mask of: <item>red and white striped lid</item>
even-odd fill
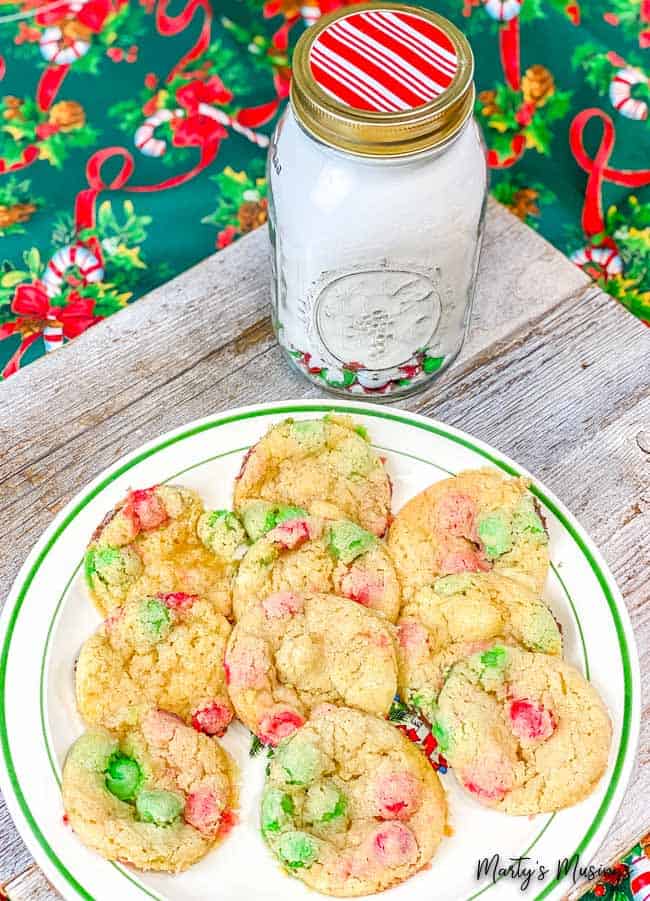
[[[326,94],[340,104],[352,109],[386,113],[396,113],[417,108],[436,100],[450,87],[458,70],[459,61],[456,47],[445,30],[423,15],[390,6],[377,6],[338,17],[318,33],[309,50],[309,66],[313,79]]]

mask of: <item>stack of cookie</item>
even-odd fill
[[[137,868],[180,872],[205,855],[236,823],[238,772],[219,740],[235,716],[272,755],[260,807],[262,836],[286,871],[324,894],[349,896],[377,892],[402,881],[429,863],[448,828],[445,792],[427,756],[387,719],[396,696],[428,726],[458,779],[477,801],[514,815],[556,810],[582,799],[595,787],[606,767],[611,731],[607,712],[591,685],[561,659],[563,641],[557,624],[540,597],[549,562],[546,530],[524,481],[482,469],[436,483],[406,504],[391,525],[391,480],[362,427],[333,414],[317,420],[286,421],[274,426],[247,454],[234,487],[233,511],[206,511],[195,492],[175,485],[132,491],[100,524],[86,552],[86,581],[91,598],[107,619],[82,649],[76,668],[77,708],[90,729],[71,748],[64,767],[63,794],[67,817],[81,839],[107,858],[130,862]]]

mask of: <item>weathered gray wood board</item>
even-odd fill
[[[402,404],[405,408],[435,416],[497,446],[536,474],[565,501],[596,540],[618,579],[636,630],[644,682],[644,708],[639,763],[624,804],[597,859],[604,863],[650,826],[650,608],[650,334],[547,243],[496,204],[491,203],[471,334],[456,364],[426,391]],[[320,395],[318,390],[287,369],[273,338],[268,315],[268,271],[265,233],[260,230],[86,333],[69,346],[27,368],[0,387],[0,572],[5,595],[25,555],[57,510],[102,469],[144,441],[198,417],[241,404]],[[0,804],[0,881],[21,872],[31,860]],[[12,898],[42,898],[28,874],[12,893]]]

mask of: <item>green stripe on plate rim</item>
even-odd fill
[[[521,473],[516,467],[474,443],[462,434],[455,434],[443,428],[383,410],[348,406],[344,404],[293,404],[252,410],[208,421],[174,434],[165,440],[144,450],[109,474],[76,504],[53,533],[38,554],[20,588],[8,620],[0,659],[0,746],[11,785],[18,805],[34,837],[58,873],[79,896],[90,901],[94,900],[69,871],[50,846],[33,816],[18,781],[10,749],[5,712],[6,672],[11,641],[22,605],[38,570],[56,542],[82,509],[111,483],[144,460],[174,444],[200,433],[235,422],[254,418],[297,413],[339,413],[380,418],[420,429],[452,441],[478,454],[508,474],[518,477]],[[531,490],[562,524],[583,554],[596,578],[606,599],[614,623],[622,661],[624,684],[624,708],[620,742],[611,779],[604,798],[588,830],[574,853],[580,856],[595,833],[607,812],[618,785],[625,758],[631,726],[632,688],[631,662],[623,625],[608,582],[594,556],[572,524],[545,493],[533,485]],[[556,878],[537,895],[535,901],[541,901],[562,881]],[[134,884],[146,891],[139,883]]]

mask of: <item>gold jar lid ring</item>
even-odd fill
[[[472,51],[464,35],[449,21],[433,12],[417,7],[388,2],[362,4],[340,9],[320,19],[301,36],[295,49],[290,100],[295,114],[304,128],[320,141],[332,147],[365,156],[404,156],[439,146],[459,130],[472,112],[474,100]]]

